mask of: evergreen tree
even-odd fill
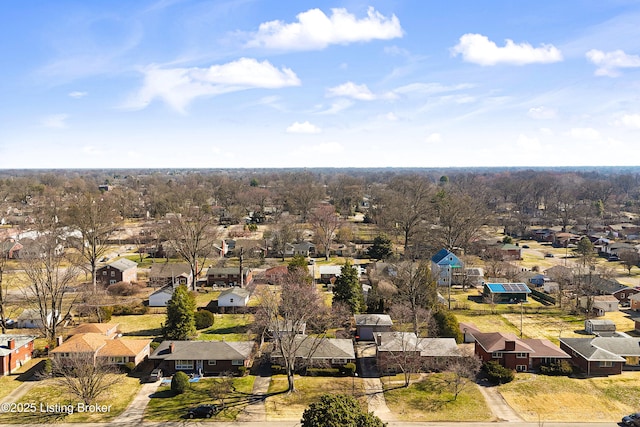
[[[372,246],[368,250],[368,255],[370,259],[380,260],[388,258],[393,254],[393,248],[391,240],[385,236],[379,235],[374,238]]]
[[[336,279],[333,289],[333,303],[342,302],[348,306],[352,313],[359,313],[365,309],[364,297],[357,273],[357,267],[353,266],[350,261],[347,260],[341,270],[341,274]]]
[[[438,328],[438,337],[455,338],[457,343],[461,343],[463,338],[460,330],[459,323],[456,317],[452,312],[443,309],[438,311],[434,314],[434,318],[437,324]]]
[[[196,335],[195,316],[196,303],[193,295],[189,291],[185,285],[180,285],[175,290],[172,297],[167,304],[167,317],[166,322],[163,328],[163,334],[166,339],[183,340],[187,340],[192,338]]]
[[[325,394],[320,397],[320,401],[312,403],[304,412],[301,422],[301,427],[383,427],[387,425],[382,422],[380,418],[371,413],[363,411],[358,402],[354,397],[347,395],[337,395]]]

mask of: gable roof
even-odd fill
[[[211,267],[207,269],[207,276],[212,275],[239,275],[240,270],[239,267]],[[251,269],[244,267],[243,270],[243,275],[247,275]]]
[[[243,288],[237,287],[231,287],[233,288],[226,289],[221,292],[220,293],[218,297],[219,298],[227,295],[236,296],[240,298],[247,298],[250,296],[250,292]]]
[[[436,253],[431,259],[432,262],[440,266],[448,265],[457,266],[462,266],[462,263],[456,255],[450,251],[445,249],[442,249]]]
[[[593,344],[593,341],[598,338],[560,338],[560,342],[565,344],[565,345],[588,361],[600,361],[621,362],[625,362],[624,358],[606,349],[601,348]],[[623,338],[614,338],[618,340]]]
[[[191,276],[191,267],[186,263],[153,263],[150,269],[149,277],[174,277],[184,275],[188,277]]]
[[[104,346],[109,338],[103,334],[99,333],[84,333],[82,334],[74,335],[57,347],[50,351],[52,353],[94,353]]]
[[[385,314],[355,314],[354,317],[356,326],[392,326],[393,324],[390,316]]]
[[[473,334],[476,341],[486,352],[491,353],[499,351],[505,351],[506,341],[515,341],[515,348],[512,352],[530,353],[535,350],[518,338],[515,334],[511,333],[493,332],[488,333],[475,333]]]
[[[529,294],[531,291],[526,284],[522,283],[486,283],[485,286],[493,293],[525,293]]]
[[[125,271],[133,268],[137,268],[137,263],[126,258],[121,258],[106,265],[101,268],[110,267],[116,269],[120,271]]]
[[[174,289],[172,285],[167,285],[153,292],[150,296],[153,296],[161,294],[173,295]]]
[[[420,356],[454,356],[458,355],[458,349],[457,344],[454,338],[418,338],[415,333],[409,332],[382,332],[376,334],[380,339],[380,344],[377,348],[379,352],[398,352],[411,351],[420,352]]]
[[[250,357],[255,344],[254,342],[250,341],[229,342],[223,341],[178,341],[164,340],[158,347],[149,358],[159,360],[245,360]],[[170,349],[172,343],[174,347],[172,352]]]
[[[294,338],[294,343],[293,345],[296,350],[296,357],[315,359],[355,359],[355,352],[352,339],[324,338],[317,340],[306,335],[296,335]],[[273,354],[274,357],[282,356],[278,349]]]
[[[9,341],[14,340],[15,342],[15,348],[17,349],[32,341],[33,341],[37,338],[35,336],[25,335],[0,334],[0,356],[6,356],[10,354],[16,350],[9,350]]]
[[[83,323],[71,330],[69,333],[71,336],[80,334],[89,333],[96,333],[105,335],[109,336],[116,332],[119,324],[109,323]]]

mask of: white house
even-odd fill
[[[172,285],[168,285],[163,287],[152,293],[149,297],[149,307],[165,307],[173,295],[174,289]]]
[[[225,290],[221,292],[218,298],[218,307],[245,307],[248,303],[250,295],[250,292],[243,288],[238,287],[234,287]]]
[[[40,315],[40,311],[36,309],[24,309],[22,313],[18,316],[16,324],[16,328],[25,328],[29,329],[42,328],[44,325],[42,319]],[[49,326],[53,325],[54,319],[53,312],[49,312],[46,317],[46,321]],[[55,320],[56,322],[60,321],[60,315],[58,314]]]

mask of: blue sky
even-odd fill
[[[5,2],[0,17],[0,168],[283,167],[611,166],[640,164],[640,2],[619,0],[503,1],[348,0],[344,1],[218,0],[92,1],[60,0],[53,2]]]

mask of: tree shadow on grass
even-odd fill
[[[138,330],[129,332],[122,334],[125,336],[144,336],[148,337],[157,336],[162,334],[162,328],[154,328],[150,329]]]
[[[157,398],[161,399],[168,398],[172,398],[176,396],[176,395],[172,390],[168,389],[169,390],[163,390],[154,392],[150,397],[153,398]]]

